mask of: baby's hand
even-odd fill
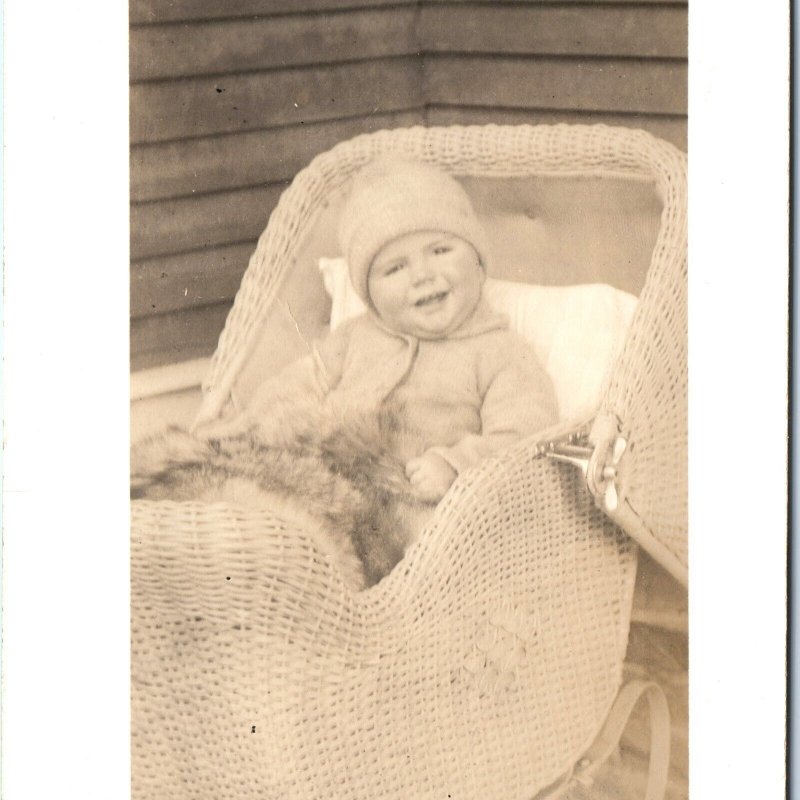
[[[409,460],[406,466],[406,475],[419,496],[423,499],[430,502],[437,502],[441,500],[456,478],[457,474],[447,461],[437,454],[429,452],[417,458]]]

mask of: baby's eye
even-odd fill
[[[391,275],[401,270],[405,266],[405,262],[399,261],[388,265],[384,270],[384,275],[387,276]]]
[[[434,254],[438,255],[445,254],[451,251],[451,247],[447,245],[437,245],[434,249]]]

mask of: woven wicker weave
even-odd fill
[[[132,504],[133,795],[138,798],[440,798],[528,798],[569,771],[601,726],[619,687],[635,570],[635,546],[589,497],[578,474],[543,458],[536,442],[525,442],[460,477],[417,542],[389,577],[364,593],[350,591],[300,529],[289,521],[221,506],[140,502]],[[253,255],[212,364],[201,417],[220,413],[300,241],[328,196],[377,152],[398,150],[468,176],[612,174],[653,180],[664,203],[662,224],[637,317],[599,414],[616,421],[629,444],[620,478],[622,501],[614,518],[679,572],[686,566],[686,286],[685,157],[644,132],[596,127],[410,128],[362,136],[318,156],[283,195]]]

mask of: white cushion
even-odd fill
[[[624,342],[637,302],[636,296],[604,284],[587,284],[571,286],[542,286],[488,278],[483,293],[492,307],[509,318],[511,328],[521,334],[532,345],[553,382],[561,420],[572,420],[591,417],[598,408],[608,375]],[[352,287],[344,258],[320,258],[319,265],[325,287],[332,299],[331,330],[344,321],[365,311],[365,306]]]

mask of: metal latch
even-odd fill
[[[619,434],[616,425],[610,435],[603,436],[594,446],[591,441],[596,435],[598,426],[594,425],[591,435],[584,432],[572,434],[565,439],[548,443],[544,452],[545,456],[578,467],[584,476],[589,490],[607,512],[614,512],[619,505],[618,466],[627,447],[627,440]]]

